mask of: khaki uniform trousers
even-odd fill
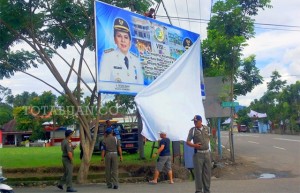
[[[118,156],[117,152],[106,152],[105,159],[105,167],[106,183],[108,187],[114,186],[118,186]]]
[[[195,181],[196,193],[210,193],[211,172],[211,159],[210,152],[204,153],[203,153],[198,152],[193,155],[193,159],[195,176]]]
[[[64,170],[64,175],[62,176],[60,181],[59,184],[60,185],[67,184],[65,185],[69,188],[72,188],[72,183],[73,169],[73,165],[72,163],[68,157],[62,157],[62,161]]]

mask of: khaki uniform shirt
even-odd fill
[[[118,82],[129,83],[140,84],[144,84],[144,81],[143,74],[139,58],[135,55],[133,53],[129,52],[125,55],[117,49],[116,50],[112,49],[108,49],[110,50],[105,50],[102,56],[100,69],[100,77],[99,75],[100,80]],[[128,61],[128,68],[126,67],[125,62],[125,57],[127,57]]]
[[[66,139],[64,139],[61,143],[62,156],[64,157],[68,157],[68,152],[71,152],[73,155],[74,149],[73,151],[71,140],[70,141]]]
[[[105,137],[103,141],[104,150],[108,152],[117,152],[118,148],[119,146],[120,148],[120,141],[118,140],[117,139],[115,136],[109,135],[110,136]]]
[[[193,140],[193,143],[196,144],[201,143],[201,146],[199,150],[208,150],[209,148],[209,139],[210,141],[209,132],[209,127],[203,125],[202,128],[198,128],[194,127],[189,130],[189,134],[188,135],[187,141],[189,141]]]

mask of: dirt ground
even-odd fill
[[[235,158],[235,162],[230,161],[229,157],[226,156],[226,157],[216,163],[216,167],[213,168],[213,177],[220,179],[233,180],[239,180],[252,179],[256,178],[262,173],[264,169],[257,166],[254,163],[238,157]]]
[[[212,176],[213,178],[229,180],[239,180],[256,179],[260,177],[264,174],[276,174],[276,177],[290,177],[294,176],[289,172],[284,171],[277,171],[276,169],[264,168],[258,166],[255,162],[247,160],[246,158],[237,157],[236,155],[234,164],[229,158],[230,158],[230,153],[227,151],[223,151],[223,159],[221,160],[217,160],[215,165],[212,171]]]

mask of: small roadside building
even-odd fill
[[[8,146],[18,146],[24,141],[29,140],[29,138],[32,134],[32,130],[24,131],[17,130],[16,125],[16,120],[12,120],[2,126],[2,129],[0,133],[2,136],[2,145],[3,147]],[[74,130],[74,127],[72,126],[65,127],[61,126],[53,127],[53,123],[49,122],[50,124],[43,125],[44,130],[50,146],[58,146],[62,143],[61,142],[65,137],[65,132],[66,128]],[[72,142],[75,143],[79,143],[80,142],[79,131],[76,131],[72,138]]]
[[[45,122],[42,124],[47,137],[49,139],[50,145],[51,146],[60,146],[61,144],[61,143],[65,137],[65,131],[68,129],[75,130],[75,133],[72,137],[72,139],[71,139],[73,144],[79,144],[80,142],[80,138],[79,131],[75,129],[75,125],[67,126],[58,126],[54,124],[52,123],[54,122]]]
[[[16,125],[16,120],[14,120],[14,119],[3,125],[2,130],[2,142],[3,146],[7,146],[9,145],[16,146],[23,141],[24,141],[28,140],[32,133],[32,130],[24,131],[17,130]]]

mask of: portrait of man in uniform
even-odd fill
[[[99,80],[118,82],[136,84],[144,84],[144,81],[142,69],[138,55],[134,54],[135,53],[130,52],[131,44],[131,37],[130,30],[128,24],[124,19],[120,18],[116,18],[114,21],[114,43],[116,44],[116,48],[111,48],[104,51],[102,56],[100,68],[101,68]]]
[[[189,38],[185,38],[183,41],[183,46],[185,49],[186,50],[190,48],[188,47],[191,47],[193,43]]]

